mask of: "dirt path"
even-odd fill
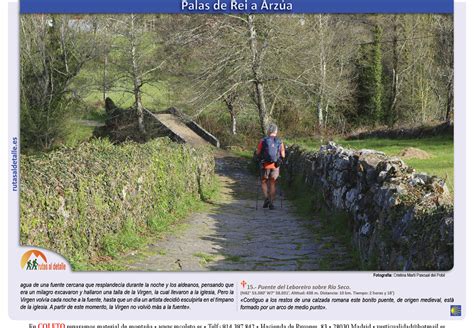
[[[318,231],[321,224],[316,220],[301,219],[297,216],[289,201],[283,200],[283,209],[277,200],[277,209],[272,211],[262,208],[262,201],[260,197],[258,210],[255,209],[256,178],[248,173],[245,161],[220,151],[216,156],[217,173],[221,183],[223,195],[217,204],[211,206],[206,212],[192,214],[185,222],[184,227],[180,231],[149,246],[143,256],[130,255],[125,258],[126,270],[139,271],[205,271],[222,270],[243,271],[276,270],[287,271],[304,270],[308,271],[319,270],[344,270],[351,269],[352,259],[348,254],[347,249],[330,236],[322,236]]]
[[[100,122],[92,120],[91,120],[79,119],[81,120],[77,120],[74,122],[80,125],[92,127],[100,127],[105,125],[105,123]]]

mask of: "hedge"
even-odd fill
[[[210,149],[195,150],[184,145],[173,143],[167,139],[158,139],[145,144],[127,143],[117,146],[106,140],[96,140],[82,144],[75,148],[66,148],[39,155],[24,155],[21,159],[20,226],[20,244],[41,247],[57,252],[67,258],[73,266],[87,263],[106,255],[112,255],[126,245],[122,245],[118,248],[114,243],[127,243],[126,238],[119,239],[131,233],[132,239],[144,234],[161,231],[172,223],[185,212],[191,210],[198,200],[205,196],[213,186],[214,176],[214,160]]]

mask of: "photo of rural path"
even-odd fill
[[[126,15],[22,15],[20,21],[21,154],[20,163],[20,245],[46,248],[65,257],[75,271],[403,271],[418,270],[445,271],[453,268],[454,212],[453,15]]]
[[[356,269],[355,260],[348,247],[333,234],[321,232],[321,223],[316,220],[309,220],[298,214],[294,206],[285,200],[280,203],[276,211],[261,209],[262,199],[256,209],[255,186],[255,176],[248,172],[245,160],[219,151],[216,155],[217,172],[221,188],[221,198],[206,210],[191,215],[180,231],[155,242],[142,254],[131,254],[124,259],[124,265],[127,269],[135,271],[209,271],[213,270],[230,271],[254,271],[277,270],[291,271],[306,270],[337,270]]]

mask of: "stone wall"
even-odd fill
[[[352,241],[365,267],[372,270],[450,270],[453,265],[453,202],[445,182],[439,178],[417,173],[400,159],[387,157],[384,153],[371,150],[363,150],[357,151],[345,149],[335,144],[331,143],[322,147],[316,152],[307,152],[295,146],[289,147],[283,169],[290,183],[302,178],[307,185],[316,193],[321,193],[325,202],[328,207],[348,212],[351,216]]]

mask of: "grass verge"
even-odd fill
[[[290,185],[287,181],[283,181],[286,197],[294,206],[298,215],[306,221],[306,226],[313,234],[315,241],[321,245],[321,254],[320,269],[329,271],[342,270],[358,270],[362,269],[357,252],[352,244],[350,225],[350,215],[345,212],[331,209],[326,207],[321,193],[317,190],[309,190],[309,188],[304,182],[302,177],[297,177]],[[344,254],[338,253],[335,248],[336,244],[342,246],[346,251]]]

